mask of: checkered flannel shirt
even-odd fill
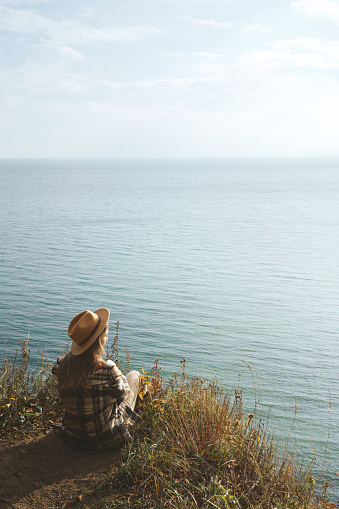
[[[59,393],[62,405],[65,411],[60,427],[61,435],[72,444],[79,447],[92,448],[98,450],[105,450],[116,446],[120,442],[132,439],[127,426],[140,421],[140,417],[131,410],[124,400],[130,390],[126,377],[122,373],[113,361],[108,360],[105,365],[87,378],[85,384],[75,388],[59,388]],[[53,365],[52,373],[57,377],[60,363],[63,359],[58,359],[57,364]]]

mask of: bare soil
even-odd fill
[[[110,468],[118,464],[120,450],[97,453],[72,449],[63,441],[53,429],[37,431],[27,431],[24,436],[3,436],[0,440],[0,509],[64,509],[80,507],[96,507],[95,498],[88,493],[93,488],[103,479]]]

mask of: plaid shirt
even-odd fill
[[[125,404],[124,399],[130,390],[126,377],[122,373],[113,361],[108,360],[105,365],[87,378],[85,384],[75,388],[59,388],[59,393],[62,405],[65,411],[60,427],[62,436],[75,446],[94,448],[98,450],[105,450],[115,446],[120,442],[132,439],[126,426],[140,421],[140,417],[136,414]],[[57,377],[60,363],[63,359],[58,359],[57,364],[53,365],[52,373]]]

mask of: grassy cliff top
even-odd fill
[[[185,360],[181,360],[181,369],[169,380],[163,381],[157,359],[150,372],[143,371],[143,385],[147,385],[147,393],[141,388],[137,410],[142,416],[142,422],[134,429],[132,442],[123,446],[116,454],[101,456],[105,471],[94,483],[89,481],[85,488],[74,472],[74,487],[79,489],[65,495],[66,502],[58,495],[53,500],[53,484],[50,480],[47,498],[36,507],[55,507],[110,508],[178,508],[297,509],[336,508],[327,499],[328,484],[311,475],[314,464],[302,465],[294,454],[288,454],[287,447],[279,453],[264,421],[253,414],[244,415],[241,392],[236,390],[226,393],[214,382],[203,380],[198,377],[188,378],[185,369]],[[25,340],[21,345],[21,352],[13,359],[3,359],[0,368],[0,433],[3,447],[8,453],[20,442],[22,449],[15,461],[25,461],[25,451],[30,454],[24,445],[35,433],[37,448],[42,439],[39,433],[50,435],[60,422],[62,411],[58,397],[56,383],[50,373],[51,366],[42,359],[36,369],[29,369],[29,345]],[[78,462],[87,462],[89,470],[93,464],[93,473],[97,462],[92,453],[68,451],[70,461],[79,455]],[[47,461],[50,470],[50,456],[61,454],[58,439],[50,440]],[[31,489],[28,505],[7,505],[11,507],[29,508],[33,497]],[[129,369],[129,358],[124,362],[119,358],[120,367]],[[3,497],[3,501],[18,496],[13,493]],[[118,360],[116,347],[113,359]],[[28,495],[23,494],[25,501]]]

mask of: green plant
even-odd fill
[[[45,360],[44,349],[40,353],[40,359],[36,368],[34,370],[30,365],[30,355],[29,338],[20,342],[20,354],[17,350],[13,359],[5,357],[1,360],[0,371],[0,429],[3,429],[14,421],[18,423],[23,423],[28,419],[42,413],[45,408],[54,402],[58,399],[56,384],[51,373],[51,363]]]
[[[274,508],[295,509],[317,507],[325,507],[325,492],[316,503],[314,499],[316,484],[311,476],[312,463],[304,471],[295,456],[288,454],[286,449],[279,455],[268,432],[267,427],[262,421],[256,422],[253,414],[243,415],[241,391],[236,390],[226,395],[216,382],[208,382],[197,377],[189,379],[186,375],[184,358],[181,363],[181,374],[176,373],[167,384],[160,380],[158,361],[153,371],[153,377],[149,383],[150,399],[142,408],[143,420],[131,443],[122,449],[120,468],[118,473],[112,471],[105,483],[106,493],[127,493],[132,500],[143,501],[144,507],[207,508],[270,509]]]
[[[216,381],[207,381],[198,377],[188,378],[186,371],[186,359],[181,360],[181,372],[175,372],[170,380],[165,382],[162,377],[159,359],[155,359],[153,368],[148,373],[142,368],[142,386],[137,410],[142,414],[141,424],[135,429],[132,442],[122,447],[120,456],[102,483],[97,486],[95,492],[95,508],[127,507],[156,509],[165,507],[183,509],[323,509],[332,507],[327,498],[328,482],[321,484],[312,475],[313,463],[308,464],[305,469],[293,452],[288,454],[287,447],[279,454],[262,418],[256,421],[255,412],[244,416],[241,390],[236,389],[226,394]],[[37,366],[34,370],[30,364],[29,339],[20,343],[20,352],[16,352],[13,359],[6,357],[2,359],[0,367],[0,431],[5,434],[14,424],[20,427],[32,422],[43,423],[44,418],[59,422],[61,410],[57,403],[58,399],[56,383],[51,374],[51,364],[47,361],[43,349]],[[119,322],[116,323],[116,333],[111,350],[107,354],[120,364],[121,369],[130,369],[128,351],[125,360],[120,358],[118,352],[118,338]]]

